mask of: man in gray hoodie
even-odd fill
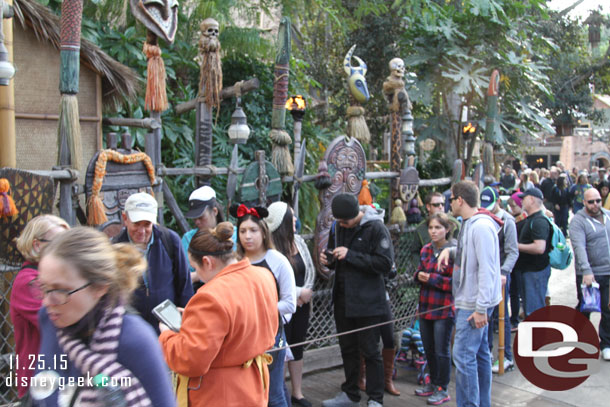
[[[454,260],[453,285],[452,289],[456,308],[456,331],[453,350],[453,356],[456,367],[456,399],[458,407],[472,406],[491,407],[491,357],[488,342],[488,312],[501,302],[501,282],[498,234],[503,222],[488,211],[478,209],[479,201],[479,191],[475,184],[469,181],[462,181],[452,185],[450,201],[453,215],[463,217],[463,224],[459,235],[457,248],[445,249],[439,257],[439,265],[446,264],[450,255]]]
[[[571,242],[574,250],[575,260],[577,293],[579,302],[577,307],[579,308],[582,300],[581,283],[590,286],[595,282],[599,284],[601,299],[601,318],[599,326],[600,346],[604,360],[610,360],[610,311],[609,307],[610,275],[610,211],[601,207],[602,199],[597,189],[591,188],[584,192],[584,208],[577,212],[570,223],[569,228]],[[589,318],[589,313],[584,314]]]

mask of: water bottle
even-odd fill
[[[121,407],[127,407],[128,405],[123,390],[118,386],[113,386],[110,380],[107,375],[101,374],[97,374],[93,379],[93,384],[97,389],[98,395],[98,399],[102,404],[106,406]]]

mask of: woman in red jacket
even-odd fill
[[[32,219],[26,226],[17,240],[17,248],[25,260],[13,283],[10,300],[10,315],[14,328],[16,354],[19,361],[16,374],[21,378],[27,377],[27,380],[17,380],[18,396],[23,398],[29,387],[23,384],[29,383],[33,372],[28,366],[32,360],[30,355],[37,355],[40,343],[40,333],[38,319],[38,312],[41,307],[41,300],[34,297],[30,288],[30,283],[38,277],[38,264],[42,250],[57,234],[69,229],[69,225],[62,219],[53,215],[41,215]]]

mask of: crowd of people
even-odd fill
[[[19,396],[25,404],[52,406],[110,405],[125,406],[312,406],[302,392],[303,346],[288,346],[306,341],[315,276],[314,263],[303,238],[296,233],[296,219],[290,205],[278,201],[266,207],[232,206],[229,211],[236,223],[224,222],[223,210],[212,187],[204,186],[191,193],[187,215],[196,226],[182,237],[157,223],[158,205],[148,193],[135,193],[126,200],[122,217],[124,228],[112,239],[90,227],[70,228],[63,220],[51,215],[36,216],[25,228],[16,243],[25,260],[13,284],[10,305],[18,360],[40,360],[35,371],[26,362],[17,366]],[[498,321],[498,305],[505,296],[505,337],[504,370],[512,370],[511,333],[522,319],[546,305],[554,220],[570,238],[574,250],[577,287],[599,283],[603,309],[599,332],[603,359],[610,360],[610,312],[608,305],[610,274],[610,183],[603,168],[572,174],[559,163],[550,169],[523,170],[518,174],[507,164],[499,181],[487,176],[481,191],[472,181],[459,181],[444,193],[434,192],[425,197],[426,219],[415,229],[415,245],[421,260],[412,277],[419,286],[419,327],[431,380],[414,392],[432,406],[448,402],[452,360],[456,367],[456,405],[490,406],[492,374],[500,370],[499,361],[492,358],[493,330]],[[395,354],[393,324],[367,328],[393,319],[386,287],[395,264],[392,238],[384,223],[384,211],[372,205],[360,206],[356,196],[343,193],[334,197],[331,207],[334,218],[326,250],[319,253],[319,262],[335,271],[332,297],[337,334],[357,330],[352,334],[338,336],[345,378],[337,396],[322,403],[323,407],[357,407],[364,391],[369,407],[383,406],[384,393],[400,395],[392,382]],[[120,380],[120,386],[57,386],[48,393],[29,385],[45,370],[53,370],[65,383],[82,376]],[[154,308],[169,299],[182,315],[178,330],[156,319]],[[289,373],[291,390],[285,385]]]

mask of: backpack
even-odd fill
[[[572,251],[569,245],[567,244],[566,239],[562,231],[552,220],[545,216],[550,223],[553,231],[551,239],[551,249],[549,252],[549,259],[551,267],[556,269],[563,270],[567,268],[572,263]]]

